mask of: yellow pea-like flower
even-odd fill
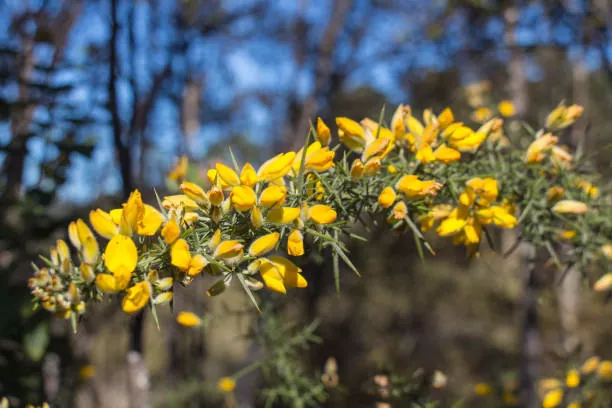
[[[258,177],[263,181],[271,181],[285,176],[291,170],[296,154],[295,152],[290,152],[286,153],[282,153],[268,160],[261,165],[258,171]]]
[[[115,293],[120,290],[117,286],[117,282],[114,276],[109,274],[100,274],[95,277],[96,285],[99,290],[105,293]]]
[[[110,214],[100,209],[90,212],[89,217],[90,222],[96,232],[102,237],[110,240],[113,236],[117,235],[119,230],[117,224],[113,220]]]
[[[454,141],[450,141],[451,146],[458,149],[461,152],[468,152],[478,148],[485,140],[487,136],[487,134],[480,132],[473,132],[468,136],[462,139]]]
[[[610,361],[604,360],[606,361],[601,361],[597,367],[597,376],[602,379],[608,381],[612,380],[612,361]]]
[[[383,189],[378,198],[378,202],[381,207],[384,208],[388,208],[392,206],[396,199],[396,194],[393,188],[388,186]]]
[[[564,214],[568,213],[575,214],[583,214],[588,211],[588,206],[584,203],[579,201],[573,200],[560,200],[553,206],[551,210],[556,213]]]
[[[284,285],[289,288],[305,288],[308,284],[306,279],[301,274],[302,270],[298,267],[292,262],[286,258],[279,256],[271,256],[267,258],[276,268],[280,274],[283,280]]]
[[[320,173],[326,171],[334,166],[335,152],[327,147],[323,147],[319,149],[306,156],[305,166],[306,170],[313,170]],[[294,163],[298,161],[296,159]]]
[[[252,209],[251,213],[250,218],[251,223],[254,228],[257,229],[261,228],[264,224],[264,219],[259,208],[255,205]]]
[[[398,201],[393,208],[393,218],[396,220],[402,220],[406,218],[407,214],[407,207],[404,201]]]
[[[437,234],[440,236],[448,236],[456,234],[464,229],[468,221],[464,218],[459,218],[450,216],[442,221],[436,230]]]
[[[304,254],[303,235],[298,229],[294,229],[290,234],[288,238],[288,242],[287,244],[288,250],[288,254],[292,256],[301,256]]]
[[[437,119],[438,120],[438,124],[440,129],[444,129],[451,125],[454,121],[455,120],[454,115],[451,109],[452,108],[447,107],[440,113]]]
[[[178,239],[173,244],[170,251],[171,259],[171,264],[176,267],[182,271],[186,271],[189,267],[191,260],[191,255],[188,244],[184,239]]]
[[[136,232],[140,235],[145,236],[151,236],[155,234],[158,230],[164,221],[164,219],[160,212],[153,207],[145,204],[143,207],[142,215],[139,215]]]
[[[243,167],[240,174],[240,183],[250,187],[254,187],[259,180],[257,173],[253,166],[249,163],[246,163]]]
[[[442,162],[447,164],[452,162],[457,161],[461,158],[461,153],[458,151],[449,147],[445,144],[441,144],[433,153],[435,159]]]
[[[201,326],[202,322],[199,316],[191,312],[182,311],[178,313],[176,319],[177,323],[185,327],[192,327]]]
[[[562,402],[564,393],[562,389],[556,389],[550,391],[545,394],[542,404],[542,408],[554,408],[559,407]]]
[[[274,249],[279,240],[279,232],[275,232],[263,236],[255,240],[249,247],[248,251],[251,256],[258,257],[263,255],[269,252]]]
[[[235,389],[236,385],[236,381],[233,379],[229,377],[223,377],[218,381],[217,386],[218,390],[223,393],[229,393],[233,391]]]
[[[472,113],[471,117],[473,121],[480,123],[486,122],[488,120],[493,116],[493,113],[489,108],[485,107],[481,107],[472,112]]]
[[[195,210],[199,208],[198,204],[195,201],[183,194],[167,196],[163,197],[162,205],[164,209],[169,210],[175,208],[182,208],[187,211],[191,211]],[[115,223],[119,223],[118,219]],[[111,217],[113,213],[111,210]]]
[[[136,312],[142,309],[149,301],[151,294],[151,287],[149,281],[144,281],[136,284],[131,287],[127,291],[127,293],[124,297],[122,303],[122,308],[125,313],[131,314]]]
[[[81,249],[81,252],[83,256],[83,260],[88,264],[93,265],[97,262],[100,254],[99,247],[97,241],[92,237],[88,237],[83,241],[83,245]]]
[[[286,188],[282,186],[270,185],[261,192],[259,200],[260,205],[266,208],[276,208],[282,206],[286,200],[287,192]]]
[[[240,186],[234,186],[230,195],[231,202],[234,208],[242,212],[250,210],[256,203],[257,199],[256,195],[254,191],[251,187],[238,185]]]
[[[205,206],[209,204],[209,200],[208,196],[202,187],[194,183],[184,181],[180,186],[180,190],[187,196],[199,205],[203,205]]]
[[[357,158],[353,162],[351,166],[350,173],[353,180],[355,181],[359,179],[364,175],[365,167],[361,159]]]
[[[361,152],[366,145],[365,134],[364,130],[359,123],[348,118],[344,117],[338,117],[336,120],[336,124],[338,128],[339,138],[340,142],[344,143],[348,148],[356,152]]]
[[[290,207],[283,207],[270,210],[267,216],[267,221],[277,224],[287,224],[291,223],[297,219],[300,215],[300,208]]]
[[[548,133],[541,136],[532,142],[528,148],[526,153],[525,160],[526,164],[533,164],[541,162],[545,158],[543,152],[552,147],[558,140],[558,138],[550,133]]]
[[[171,218],[162,229],[161,233],[162,237],[166,243],[170,245],[176,241],[180,235],[181,231],[179,226],[175,220]]]
[[[79,251],[81,247],[81,243],[78,236],[77,225],[78,224],[74,221],[73,221],[69,223],[68,232],[69,240],[74,247]]]
[[[138,259],[137,249],[135,244],[130,237],[122,235],[117,235],[108,242],[105,252],[104,262],[107,269],[113,273],[117,283],[117,289],[121,290],[125,288],[129,282],[132,273],[136,267]]]
[[[222,181],[226,186],[236,186],[240,184],[240,179],[238,175],[232,168],[221,163],[216,163],[215,168],[217,172],[217,175]]]
[[[214,257],[220,259],[227,259],[236,257],[242,255],[243,251],[243,245],[236,240],[227,240],[221,242],[216,248],[214,252]]]
[[[286,294],[286,288],[281,275],[277,267],[271,262],[266,259],[260,259],[256,264],[252,263],[254,269],[258,270],[263,281],[266,287],[274,292]]]
[[[430,145],[429,144],[425,144],[418,148],[415,158],[421,163],[424,164],[430,163],[436,160],[436,158]]]
[[[502,100],[498,105],[498,110],[501,115],[505,117],[511,117],[515,115],[516,113],[516,109],[513,103],[509,100]]]
[[[377,173],[380,169],[382,165],[381,160],[378,158],[375,158],[368,160],[364,167],[363,176],[372,176]]]
[[[96,276],[92,266],[85,263],[82,263],[79,268],[79,272],[81,276],[81,277],[85,282],[89,283],[93,282],[96,278]]]
[[[134,190],[130,195],[126,203],[123,204],[123,210],[121,214],[121,219],[119,225],[120,232],[125,235],[130,235],[138,230],[138,223],[139,219],[144,213],[144,205],[141,194],[138,190]]]
[[[208,266],[208,262],[205,257],[199,254],[195,254],[197,255],[192,256],[187,269],[186,272],[187,275],[192,277],[200,274],[204,267]]]
[[[331,208],[330,206],[317,204],[311,207],[308,211],[308,218],[312,220],[318,224],[326,224],[333,223],[336,219],[337,215],[336,211]]]
[[[581,373],[587,375],[592,373],[597,369],[600,362],[600,358],[596,356],[591,356],[593,357],[588,358],[583,364],[580,369]]]
[[[323,146],[329,146],[331,139],[331,132],[329,128],[320,117],[318,117],[316,127],[316,140]]]
[[[209,199],[212,205],[216,207],[217,207],[221,206],[224,200],[224,194],[221,188],[217,187],[218,186],[213,186],[208,192]]]
[[[493,217],[493,222],[497,225],[503,228],[513,228],[517,226],[518,220],[516,217],[508,212],[507,209],[501,206],[492,206],[491,209]]]
[[[569,370],[566,376],[566,385],[570,388],[575,388],[579,386],[580,384],[580,375],[578,371],[579,370],[574,369],[570,370]]]

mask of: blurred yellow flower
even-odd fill
[[[556,389],[550,391],[545,394],[542,404],[542,408],[554,408],[558,407],[561,403],[563,399],[563,389]]]
[[[201,326],[202,322],[199,316],[191,312],[182,311],[178,313],[176,319],[177,323],[185,327],[192,327]]]
[[[217,387],[219,391],[225,393],[229,393],[233,391],[235,389],[236,385],[236,381],[233,379],[229,377],[222,377],[218,382]]]
[[[505,117],[511,117],[515,115],[516,113],[516,109],[513,103],[509,100],[502,100],[498,105],[498,110],[501,115]]]
[[[564,214],[568,213],[577,214],[583,214],[588,211],[588,206],[584,203],[579,201],[573,200],[560,200],[553,206],[551,210],[556,213]]]

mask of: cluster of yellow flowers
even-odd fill
[[[457,121],[449,107],[436,116],[431,110],[425,110],[420,121],[409,106],[400,105],[395,111],[388,126],[365,117],[360,123],[342,116],[336,119],[339,144],[332,145],[332,130],[319,118],[304,147],[297,152],[281,153],[266,161],[257,169],[248,162],[239,168],[232,155],[233,167],[219,162],[207,172],[207,183],[185,181],[189,163],[182,157],[169,175],[179,186],[181,193],[158,198],[158,208],[144,203],[140,191],[134,191],[122,206],[109,212],[99,209],[90,212],[89,225],[81,218],[69,224],[68,235],[74,251],[62,240],[58,240],[44,266],[37,268],[29,283],[33,295],[45,309],[67,318],[83,313],[87,302],[101,299],[104,294],[123,293],[122,309],[128,313],[171,301],[176,284],[186,285],[203,272],[217,279],[207,292],[211,296],[222,293],[233,279],[237,279],[254,302],[252,291],[265,288],[285,294],[288,288],[305,288],[307,280],[292,259],[304,255],[306,236],[321,247],[328,245],[351,267],[345,247],[338,239],[363,212],[376,217],[379,213],[397,230],[411,230],[423,240],[422,232],[435,228],[436,233],[466,247],[472,255],[477,252],[483,229],[491,224],[508,229],[517,227],[521,186],[502,189],[514,179],[503,179],[505,169],[516,167],[512,154],[499,153],[506,148],[502,118],[491,118],[476,129]],[[557,144],[557,136],[541,131],[526,151],[518,153],[520,167],[545,166],[547,158],[567,168],[573,157]],[[584,214],[588,209],[587,204],[572,200],[563,200],[564,187],[551,180],[549,194],[550,212]],[[580,115],[581,109],[561,105],[548,118],[546,127],[552,131],[565,127]],[[600,193],[589,181],[580,179],[574,186],[594,198]],[[107,244],[101,249],[96,235]],[[508,113],[510,108],[506,102],[503,109]],[[491,165],[505,160],[498,168]],[[339,152],[344,156],[336,161]]]
[[[599,392],[608,388],[612,380],[612,361],[602,360],[596,355],[587,359],[581,366],[569,369],[566,373],[564,378],[549,377],[540,379],[537,386],[542,408],[578,408],[590,406],[602,406],[597,398]],[[517,395],[518,384],[515,378],[506,378],[499,387],[486,383],[479,383],[474,386],[474,395],[481,398],[488,397],[500,397],[505,406],[519,406],[519,400]]]

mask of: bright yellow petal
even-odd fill
[[[180,311],[176,318],[177,323],[185,327],[193,327],[200,326],[202,322],[200,318],[195,314],[191,312]]]
[[[162,202],[163,207],[168,210],[174,208],[178,208],[182,207],[187,211],[191,211],[195,210],[199,208],[198,204],[193,200],[187,196],[183,194],[175,195],[165,196]]]
[[[115,278],[113,275],[107,274],[98,274],[95,279],[97,288],[101,291],[107,293],[115,293],[118,291]]]
[[[246,163],[243,167],[240,176],[240,183],[250,187],[254,187],[259,180],[257,173],[253,167],[250,163]]]
[[[168,244],[172,244],[179,237],[181,232],[179,227],[175,220],[171,218],[162,229],[161,234],[164,240]]]
[[[287,249],[288,247],[288,254],[292,256],[301,256],[304,254],[303,235],[298,229],[294,229],[290,234],[288,238]]]
[[[83,241],[83,245],[81,249],[83,257],[83,259],[87,264],[92,265],[96,264],[100,254],[99,247],[97,242],[94,237],[89,236]]]
[[[151,236],[155,234],[163,223],[164,219],[161,213],[153,207],[145,204],[143,207],[144,208],[142,217],[139,219],[136,232],[140,235],[145,236]]]
[[[69,225],[68,230],[69,239],[73,246],[79,251],[81,247],[81,243],[78,236],[77,225],[76,221],[72,221]]]
[[[107,269],[112,272],[116,279],[118,288],[121,288],[128,283],[132,273],[136,267],[138,259],[137,249],[135,244],[130,237],[122,235],[117,235],[108,242],[105,252],[104,262]]]
[[[301,268],[297,267],[294,263],[287,259],[283,257],[277,256],[269,256],[269,261],[273,263],[283,279],[284,285],[289,288],[305,288],[308,284],[305,278],[301,274]]]
[[[286,198],[287,192],[286,188],[282,186],[272,185],[263,190],[261,194],[259,199],[260,205],[266,208],[276,208],[282,206],[284,203]]]
[[[113,221],[112,217],[106,212],[100,209],[90,212],[89,217],[90,222],[96,232],[101,236],[109,240],[118,233],[118,226]]]
[[[144,213],[144,206],[140,192],[138,190],[134,190],[130,195],[127,201],[123,206],[122,218],[120,224],[120,228],[123,234],[127,234],[128,235],[137,231],[138,227],[138,222]]]
[[[295,151],[294,152],[282,153],[268,160],[261,165],[258,171],[259,178],[263,181],[269,181],[283,177],[289,172],[291,168],[296,155]]]
[[[275,292],[286,294],[286,289],[282,277],[279,271],[275,265],[269,261],[263,260],[259,267],[259,271],[262,278],[267,288]]]
[[[255,193],[251,187],[239,185],[239,186],[234,186],[230,195],[232,204],[235,209],[242,212],[250,210],[256,203],[257,198]]]
[[[171,264],[175,266],[182,271],[186,271],[189,267],[191,260],[191,255],[188,244],[184,239],[178,239],[172,246],[170,251],[171,259]]]
[[[331,138],[331,132],[329,128],[320,117],[317,118],[316,131],[316,139],[320,142],[322,146],[326,146],[329,145]]]
[[[271,209],[267,216],[267,221],[278,224],[287,224],[292,222],[297,219],[300,215],[300,208],[290,207],[284,207],[280,208]]]
[[[151,294],[151,288],[149,282],[145,281],[136,284],[128,289],[127,293],[124,297],[122,303],[122,308],[124,312],[129,314],[134,313],[142,309],[149,301]]]
[[[235,240],[227,240],[221,242],[216,248],[214,252],[214,257],[220,259],[224,259],[233,258],[239,256],[243,253],[243,245],[239,241]]]
[[[329,206],[325,205],[319,205],[321,204],[312,206],[309,210],[308,213],[309,218],[318,224],[328,224],[333,223],[336,219],[337,215],[336,211]]]
[[[208,266],[208,261],[202,255],[198,254],[195,254],[191,259],[190,264],[189,262],[189,267],[186,273],[190,276],[195,276],[199,274],[200,274],[204,267]]]
[[[240,178],[233,169],[221,163],[216,163],[216,168],[218,177],[226,184],[229,186],[235,186],[240,184]]]
[[[254,257],[258,257],[263,255],[269,252],[274,249],[279,240],[279,232],[275,232],[263,236],[253,241],[248,250],[249,254]]]

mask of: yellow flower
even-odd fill
[[[279,238],[279,232],[275,232],[263,236],[255,240],[249,247],[248,251],[251,256],[258,257],[263,255],[273,250],[278,242]]]
[[[329,146],[331,139],[331,133],[329,128],[320,117],[318,117],[316,127],[316,140],[320,142],[324,146]]]
[[[301,256],[304,254],[303,235],[298,229],[294,229],[289,235],[287,244],[288,250],[288,254],[292,256]]]
[[[130,314],[140,310],[149,302],[151,291],[150,283],[148,281],[144,281],[136,284],[131,287],[127,290],[127,294],[124,296],[122,303],[122,308],[124,312]]]
[[[387,172],[388,170],[389,174],[396,174],[398,171],[396,167],[394,165],[390,164],[387,167]]]
[[[174,208],[183,208],[187,211],[195,210],[199,208],[198,204],[190,198],[183,194],[177,195],[165,196],[162,202],[162,206],[167,210]]]
[[[290,170],[296,155],[295,152],[290,152],[286,153],[281,153],[265,162],[261,165],[258,171],[258,175],[261,181],[271,181],[285,176]]]
[[[219,391],[224,393],[228,393],[232,392],[235,388],[236,384],[235,380],[229,377],[224,377],[219,380],[217,387]]]
[[[360,125],[360,124],[346,117],[336,117],[336,123],[338,127],[339,138],[340,142],[344,143],[348,148],[358,153],[362,152],[366,145],[365,134],[364,129]]]
[[[378,158],[375,158],[368,160],[364,167],[363,176],[371,176],[377,173],[380,169],[382,164],[380,159]]]
[[[283,280],[284,285],[289,288],[303,288],[307,287],[307,282],[305,278],[301,275],[302,270],[289,260],[283,257],[277,256],[271,256],[266,258],[275,266]]]
[[[221,163],[216,163],[215,167],[218,178],[222,181],[223,185],[228,187],[235,186],[240,185],[240,179],[238,175],[232,168]],[[227,187],[222,187],[226,189]]]
[[[588,375],[592,373],[597,369],[600,362],[600,358],[596,356],[592,356],[585,361],[581,367],[580,370],[583,374]]]
[[[242,256],[243,250],[243,245],[236,240],[226,240],[219,243],[214,252],[214,257],[220,259],[229,259]]]
[[[260,205],[266,208],[277,208],[283,205],[286,199],[287,191],[285,187],[281,186],[274,185],[270,185],[260,194],[259,201]]]
[[[557,186],[552,186],[547,192],[547,200],[553,202],[560,200],[563,196],[565,191],[563,187]]]
[[[180,235],[180,229],[178,225],[175,220],[171,218],[162,229],[161,233],[162,237],[167,244],[171,244],[176,241]]]
[[[564,105],[560,105],[552,111],[548,116],[546,122],[546,127],[553,129],[562,129],[569,126],[580,117],[583,112],[584,108],[578,105],[571,105],[569,108]]]
[[[178,239],[172,246],[170,252],[171,260],[171,264],[183,272],[190,276],[197,276],[208,263],[202,255],[198,254],[194,256],[191,255],[188,244],[184,239]]]
[[[597,373],[598,377],[604,380],[608,381],[612,380],[612,361],[606,361],[608,360],[604,361],[601,361],[598,366],[597,369]]]
[[[425,181],[419,180],[417,175],[404,175],[397,183],[395,187],[405,195],[407,199],[413,199],[423,197],[429,195],[435,196],[442,185],[434,180]]]
[[[185,327],[193,327],[200,326],[202,323],[201,319],[195,314],[191,312],[182,311],[180,312],[179,312],[176,318],[177,323]]]
[[[180,190],[187,196],[199,205],[206,207],[210,204],[208,196],[205,192],[201,187],[194,183],[184,181],[180,186]]]
[[[252,226],[256,229],[257,229],[261,228],[264,224],[264,220],[263,216],[261,212],[257,206],[254,206],[251,211],[250,219]]]
[[[561,200],[554,205],[551,210],[556,213],[563,214],[569,213],[576,214],[583,214],[588,211],[588,206],[584,203],[579,201],[573,200]]]
[[[208,191],[208,196],[210,201],[213,206],[217,207],[221,206],[224,200],[224,194],[220,187],[214,186]]]
[[[381,207],[384,208],[388,208],[392,206],[396,199],[396,194],[392,187],[387,186],[383,189],[378,198],[378,202]]]
[[[476,149],[483,143],[487,136],[487,134],[480,132],[472,132],[467,136],[458,140],[449,140],[449,144],[453,147],[458,149],[461,152],[467,152],[472,151]]]
[[[561,389],[556,389],[548,392],[544,397],[542,405],[543,408],[554,408],[558,407],[561,403],[563,399],[563,390]]]
[[[99,257],[99,246],[92,232],[82,219],[78,219],[75,224],[74,228],[76,237],[70,236],[71,241],[77,242],[76,246],[80,251],[86,264],[94,265],[97,261]]]
[[[320,142],[316,141],[309,146],[306,150],[306,155],[304,163],[304,171],[306,172],[310,171],[323,172],[334,166],[334,162],[335,152],[329,150],[328,146],[322,147]],[[299,170],[302,163],[303,147],[296,156],[293,162],[292,168],[295,176],[299,173]]]
[[[403,220],[407,215],[407,208],[406,204],[402,201],[398,201],[393,208],[393,218],[396,220]]]
[[[288,207],[283,207],[270,210],[267,216],[267,221],[277,224],[288,224],[292,222],[297,219],[300,215],[300,208]]]
[[[526,164],[532,164],[539,163],[545,158],[543,152],[551,148],[555,144],[558,142],[558,138],[549,133],[546,133],[535,140],[531,143],[527,150],[525,160]]]
[[[100,209],[90,212],[89,217],[90,222],[96,232],[101,236],[107,239],[110,239],[114,236],[118,234],[118,226],[113,221],[111,215]]]
[[[502,100],[498,105],[498,110],[501,115],[505,117],[511,117],[515,115],[516,114],[516,110],[514,105],[511,101],[507,100]]]
[[[607,273],[597,280],[597,281],[594,285],[594,290],[597,292],[601,292],[610,290],[612,287],[612,273]]]
[[[458,207],[451,212],[447,218],[443,220],[439,226],[436,231],[439,236],[449,236],[454,235],[458,233],[463,230],[467,223],[467,209],[464,207]]]
[[[479,383],[474,386],[474,392],[477,396],[484,397],[485,397],[491,394],[493,390],[491,386],[485,383]]]
[[[315,205],[311,207],[308,211],[308,218],[312,220],[318,224],[328,224],[333,223],[336,219],[337,215],[336,211],[329,206],[325,205],[319,205]]]
[[[123,235],[117,235],[108,242],[105,252],[104,263],[107,269],[112,272],[115,282],[115,286],[116,290],[122,290],[127,287],[132,273],[136,267],[138,259],[137,248],[131,238]]]
[[[433,153],[436,160],[446,163],[450,163],[459,160],[461,156],[460,152],[454,149],[450,148],[445,144],[441,144]]]
[[[188,168],[188,160],[187,156],[183,155],[178,159],[173,168],[168,175],[169,178],[176,181],[181,180],[185,178]]]
[[[447,107],[439,114],[438,118],[437,118],[440,129],[444,129],[451,125],[454,121],[454,115],[452,111],[449,107]]]
[[[566,378],[566,385],[570,388],[575,388],[579,386],[580,384],[580,376],[578,370],[573,369],[568,371]]]
[[[233,187],[230,196],[233,207],[242,212],[247,211],[253,207],[256,203],[257,199],[256,195],[252,188],[247,186],[238,185],[238,186]]]
[[[503,228],[514,228],[517,224],[518,221],[516,217],[508,212],[507,209],[501,206],[495,206],[491,207],[493,218],[493,222],[497,225]]]
[[[358,158],[353,161],[353,162],[351,166],[350,173],[353,180],[355,181],[359,179],[363,176],[365,169],[365,167],[362,161]]]

